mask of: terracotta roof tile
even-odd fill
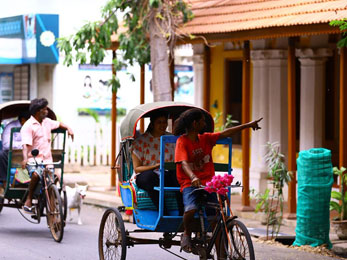
[[[191,5],[192,10],[194,14],[195,18],[183,27],[183,31],[188,33],[197,34],[232,32],[264,28],[301,25],[327,23],[335,19],[347,18],[347,0],[187,0]]]

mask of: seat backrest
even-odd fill
[[[64,163],[64,159],[63,156],[64,150],[62,149],[53,149],[51,150],[53,161],[53,162],[57,162],[59,161],[62,163],[55,165],[55,168],[62,168]]]
[[[11,169],[12,168],[16,168],[21,167],[21,163],[23,160],[23,155],[22,150],[12,150]]]

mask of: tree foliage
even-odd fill
[[[331,196],[332,200],[330,202],[330,209],[331,211],[335,210],[339,213],[338,220],[347,220],[347,192],[346,188],[347,182],[347,174],[346,169],[345,167],[341,167],[340,169],[336,167],[333,168],[333,173],[338,176],[339,176],[341,184],[341,190],[339,191],[333,191],[331,192]]]
[[[101,11],[103,22],[87,22],[76,34],[58,39],[58,47],[65,54],[64,65],[70,66],[75,61],[81,64],[89,63],[95,65],[100,64],[104,59],[106,54],[106,50],[111,48],[111,36],[117,37],[119,44],[118,50],[121,50],[122,58],[112,59],[116,70],[118,70],[127,65],[132,65],[136,62],[142,65],[146,64],[150,62],[150,47],[148,42],[149,32],[149,23],[153,22],[158,26],[161,33],[169,45],[169,50],[173,53],[173,47],[180,34],[179,29],[180,25],[192,19],[193,15],[186,2],[182,0],[109,0]],[[119,83],[118,79],[114,78],[110,82],[113,92],[119,87]],[[121,21],[117,20],[120,16]]]
[[[338,26],[342,33],[342,39],[338,41],[337,45],[339,48],[343,47],[347,47],[347,18],[340,20],[334,20],[330,22],[330,25],[333,26]]]

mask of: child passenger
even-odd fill
[[[244,129],[249,128],[256,130],[261,129],[258,125],[262,118],[245,124],[226,129],[220,132],[212,133],[202,133],[206,125],[206,119],[201,109],[194,108],[188,110],[181,114],[179,118],[175,121],[174,128],[174,135],[181,135],[176,142],[175,159],[177,166],[177,177],[183,197],[184,209],[183,221],[184,227],[184,233],[181,238],[181,247],[185,252],[190,253],[192,249],[191,246],[191,223],[197,210],[197,203],[196,205],[197,194],[191,192],[201,185],[206,185],[206,182],[210,181],[214,175],[214,166],[211,155],[211,151],[217,140],[232,136],[234,134]],[[216,201],[216,197],[213,192],[208,199],[210,201]]]

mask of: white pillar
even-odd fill
[[[268,171],[267,166],[265,161],[266,147],[267,142],[273,142],[278,141],[281,145],[281,151],[287,151],[287,58],[287,50],[255,50],[251,52],[251,60],[253,64],[253,83],[252,120],[264,117],[260,125],[262,129],[256,132],[252,132],[251,145],[251,164],[250,187],[262,192],[267,188],[267,182],[266,178]]]
[[[204,68],[203,61],[203,55],[194,55],[193,58],[194,81],[194,104],[200,107],[202,107],[203,103],[203,72]]]
[[[332,49],[322,48],[320,49],[300,49],[296,51],[296,57],[298,55],[301,66],[301,75],[300,98],[300,151],[316,147],[322,147],[323,143],[324,133],[325,117],[324,113],[325,109],[325,64],[327,57],[332,56]]]
[[[204,45],[202,44],[196,44],[198,45],[193,45],[193,49],[194,53],[193,58],[194,81],[194,104],[200,107],[204,106],[203,105],[203,86],[204,74],[203,76],[204,68]]]
[[[287,65],[287,50],[271,50],[271,55],[269,61],[269,78],[270,76],[269,85],[269,143],[278,142],[280,146],[280,150],[286,157],[288,152],[288,99],[287,80],[288,76]]]
[[[269,125],[269,118],[268,114],[269,110],[269,66],[265,51],[261,50],[259,51],[251,51],[251,60],[253,65],[252,110],[252,120],[263,117],[261,124],[262,130],[256,132],[252,132],[251,137],[251,154],[250,177],[250,189],[254,189],[257,191],[263,192],[266,187],[266,182],[267,170],[264,159],[265,151],[265,145],[269,138],[268,123]]]

